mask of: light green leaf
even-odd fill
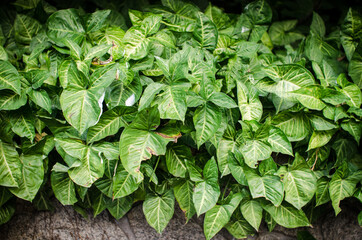
[[[238,183],[242,185],[247,186],[247,182],[243,168],[243,163],[242,163],[230,152],[229,151],[228,158],[228,165],[231,173],[234,178]]]
[[[345,95],[349,98],[348,99],[346,103],[350,106],[359,108],[361,106],[362,102],[362,93],[358,86],[354,84],[352,84],[342,88],[340,91]]]
[[[143,93],[139,103],[139,111],[140,111],[148,107],[151,103],[157,94],[164,89],[165,85],[165,84],[154,82],[147,86]]]
[[[125,45],[125,57],[128,59],[138,60],[144,58],[148,53],[150,40],[146,37],[144,30],[138,27],[132,27],[126,32],[124,36],[123,41]]]
[[[18,72],[14,66],[10,63],[8,61],[4,61],[0,60],[0,90],[5,89],[9,89],[15,92],[20,95],[21,94],[20,77]]]
[[[251,194],[253,198],[264,197],[268,200],[272,202],[275,206],[279,206],[281,203],[283,199],[284,195],[284,187],[282,182],[281,182],[279,177],[272,175],[265,175],[261,178],[255,171],[255,170],[248,168],[244,168],[244,170]]]
[[[224,108],[233,108],[237,107],[237,106],[233,99],[226,94],[221,92],[214,92],[209,98],[208,100],[212,102],[218,106]]]
[[[84,89],[75,88],[71,88],[63,91],[60,97],[60,102],[63,112],[65,119],[77,130],[82,134],[85,131],[90,127],[96,124],[101,114],[102,110],[102,98],[96,95],[93,91]]]
[[[158,32],[159,29],[161,25],[162,16],[160,15],[151,15],[142,20],[141,27],[145,35],[152,35]]]
[[[184,178],[186,175],[187,170],[185,162],[185,160],[190,160],[193,158],[191,152],[190,148],[184,145],[173,145],[167,149],[166,154],[166,160],[167,168],[171,174],[175,176],[176,177],[180,177]]]
[[[262,219],[262,215],[263,209],[258,201],[254,200],[246,200],[241,203],[240,208],[241,212],[244,217],[249,223],[252,227],[253,226],[256,231],[258,231]]]
[[[2,90],[0,96],[0,110],[15,110],[21,107],[26,104],[27,100],[27,97],[25,93],[24,92],[20,95],[15,92],[11,90]]]
[[[317,183],[316,196],[316,206],[319,206],[330,201],[329,188],[329,182],[327,178],[325,177],[321,177],[323,178],[318,179]]]
[[[342,129],[346,131],[351,134],[354,138],[356,140],[357,144],[359,144],[362,134],[362,124],[361,122],[357,122],[354,120],[351,119],[346,122],[342,122],[341,125]]]
[[[228,203],[221,205],[216,205],[205,214],[204,225],[204,233],[207,240],[209,240],[221,230],[229,221],[231,217],[231,216],[239,204],[243,196],[239,193],[232,195]]]
[[[69,178],[68,173],[61,172],[57,172],[53,171],[51,174],[51,184],[55,197],[64,205],[72,205],[78,201],[76,196],[74,182]]]
[[[261,161],[266,159],[270,157],[272,151],[271,147],[267,144],[261,141],[257,140],[248,140],[241,146],[240,151],[243,155],[244,156],[245,162],[248,166],[252,168],[256,168],[258,164],[258,161]]]
[[[271,146],[273,152],[279,152],[285,154],[289,154],[287,155],[293,156],[293,151],[292,146],[290,142],[286,136],[283,131],[276,127],[271,127],[269,132],[268,141],[268,142]]]
[[[343,198],[351,197],[353,194],[357,183],[356,179],[349,177],[343,177],[343,171],[344,171],[341,166],[333,175],[332,179],[329,183],[329,192],[332,203],[332,205],[335,211],[335,215],[339,215],[338,214],[341,210],[339,206],[341,200],[345,199]]]
[[[204,14],[198,11],[197,24],[193,33],[194,38],[198,41],[201,47],[212,51],[214,50],[217,44],[218,36],[218,32],[216,27],[214,23]]]
[[[86,187],[90,187],[95,181],[103,176],[104,172],[104,166],[102,157],[100,152],[93,148],[88,146],[77,140],[68,138],[69,139],[65,139],[58,138],[54,141],[69,155],[80,160],[80,162],[74,166],[70,166],[70,169],[68,170],[69,176],[75,183],[81,186]]]
[[[309,122],[304,115],[300,113],[299,114],[284,112],[286,113],[281,113],[277,115],[276,116],[272,121],[273,125],[277,127],[282,130],[287,137],[289,141],[293,142],[297,141],[301,141],[309,135],[310,129]]]
[[[164,155],[166,151],[166,146],[168,142],[172,140],[172,138],[162,137],[163,134],[159,134],[153,130],[160,124],[159,112],[158,112],[157,108],[150,108],[139,112],[134,121],[130,125],[126,127],[122,133],[119,144],[120,148],[120,157],[123,165],[125,169],[139,180],[143,178],[143,176],[139,169],[141,162],[150,159],[154,155]]]
[[[228,156],[229,152],[233,153],[235,150],[237,146],[235,142],[230,140],[222,139],[221,139],[218,144],[216,153],[217,157],[217,160],[220,172],[221,172],[221,177],[225,176],[229,174],[230,174],[230,169],[228,165]]]
[[[137,190],[138,186],[136,179],[133,175],[122,168],[118,167],[117,171],[113,179],[113,194],[112,199],[125,197],[125,196],[129,195],[135,191]]]
[[[275,221],[280,225],[287,228],[293,228],[307,226],[311,226],[305,214],[302,210],[298,210],[296,209],[292,206],[286,203],[283,204],[277,207],[276,207],[272,204],[268,203],[262,205],[263,209],[268,212]]]
[[[113,45],[107,44],[102,44],[95,46],[90,49],[89,50],[85,56],[84,59],[84,61],[88,61],[93,59],[95,57],[99,57],[99,58],[103,56],[103,55],[107,53],[112,46]]]
[[[43,156],[39,155],[20,155],[21,168],[20,166],[21,176],[18,182],[18,187],[13,187],[9,189],[12,193],[18,197],[28,201],[32,201],[35,197],[40,187],[43,182],[44,174],[43,160]]]
[[[196,132],[196,141],[199,148],[203,143],[207,141],[215,134],[221,123],[222,114],[218,106],[208,102],[202,106],[197,108],[194,115],[193,120],[195,126]]]
[[[56,43],[56,44],[61,47],[65,45],[59,39],[69,39],[73,41],[79,45],[85,36],[85,31],[82,25],[82,21],[76,9],[66,9],[64,10],[60,10],[54,13],[48,18],[47,23],[47,33],[48,37]]]
[[[191,86],[188,84],[184,84],[174,84],[170,86],[166,86],[162,89],[165,90],[155,98],[154,104],[158,104],[158,108],[160,113],[160,117],[163,119],[172,119],[184,121],[187,108],[186,103],[186,90]]]
[[[186,222],[188,222],[196,212],[194,205],[192,195],[193,197],[193,192],[194,184],[189,180],[180,180],[174,188],[173,187],[175,197],[181,209],[185,214],[186,218]]]
[[[30,114],[28,113],[20,114],[22,113],[18,112],[13,114],[10,120],[11,125],[12,127],[12,131],[21,137],[27,137],[32,143],[35,137],[35,129],[33,123],[33,119],[32,119]]]
[[[309,141],[308,150],[306,151],[310,151],[309,150],[324,146],[325,145],[329,142],[336,131],[337,130],[330,130],[326,131],[314,131]]]
[[[77,67],[74,61],[68,60],[64,60],[60,65],[58,70],[60,83],[63,88],[72,87],[78,87],[82,88],[87,84],[80,78],[79,73]]]
[[[90,143],[100,140],[108,136],[113,135],[117,133],[121,127],[124,127],[128,125],[128,122],[132,121],[136,114],[136,109],[132,107],[119,106],[105,112],[101,117],[97,124],[89,128],[87,135],[87,142]]]
[[[319,86],[315,85],[314,86],[310,86],[301,88],[292,92],[292,93],[297,99],[301,104],[307,108],[315,110],[321,110],[326,106],[324,102],[321,99],[321,89]]]
[[[334,129],[338,127],[338,126],[333,123],[332,123],[324,118],[318,115],[314,114],[313,115],[309,115],[309,117],[311,124],[315,130],[320,131],[326,131]]]
[[[174,213],[174,203],[175,199],[173,194],[171,190],[170,190],[160,196],[151,194],[147,195],[145,200],[143,203],[143,211],[147,221],[150,225],[152,227],[159,233],[161,233],[167,225]]]
[[[220,188],[218,182],[218,170],[216,162],[214,158],[211,158],[205,165],[203,172],[204,180],[200,182],[197,182],[194,191],[193,198],[193,202],[198,216],[206,212],[215,206],[219,197],[220,193]]]
[[[21,162],[19,158],[19,156],[16,150],[12,145],[5,143],[0,140],[0,184],[1,186],[12,187],[19,187],[18,183],[21,176]]]
[[[284,184],[285,196],[285,200],[291,204],[298,209],[300,209],[308,203],[313,197],[317,187],[317,180],[315,176],[312,171],[308,168],[309,169],[304,169],[288,171],[284,176],[283,180]]]

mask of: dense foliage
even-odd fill
[[[141,201],[147,222],[161,233],[174,214],[175,202],[184,211],[187,220],[205,213],[204,227],[206,239],[210,239],[224,227],[236,238],[242,238],[257,231],[263,218],[271,231],[276,224],[289,228],[310,226],[318,216],[321,205],[331,203],[336,215],[340,212],[339,201],[353,196],[361,201],[362,163],[360,145],[362,130],[362,43],[362,17],[356,10],[350,8],[340,19],[340,25],[326,27],[323,18],[315,11],[301,26],[296,19],[278,19],[267,1],[255,1],[245,6],[241,15],[229,14],[210,4],[206,9],[177,0],[162,0],[162,5],[142,6],[144,11],[128,10],[128,17],[116,10],[98,10],[89,14],[81,9],[59,9],[41,0],[17,0],[7,13],[1,15],[0,52],[0,224],[7,222],[15,212],[14,197],[30,201],[40,210],[52,208],[49,198],[54,195],[63,205],[73,205],[76,210],[86,216],[86,209],[91,208],[95,216],[107,209],[117,219],[121,218],[135,202]]]

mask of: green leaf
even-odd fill
[[[249,223],[252,227],[253,226],[256,231],[258,231],[262,219],[262,215],[263,209],[259,202],[255,200],[246,200],[241,203],[240,208],[241,212],[244,217]]]
[[[82,25],[82,21],[76,9],[67,9],[65,10],[60,10],[54,13],[48,18],[47,23],[47,33],[48,37],[56,43],[59,47],[65,46],[60,39],[68,39],[78,44],[84,39],[85,35],[85,31]]]
[[[153,108],[146,109],[138,113],[134,121],[130,125],[126,127],[122,133],[120,140],[120,157],[123,165],[126,170],[138,179],[142,179],[143,177],[139,170],[141,162],[150,159],[154,155],[164,155],[166,152],[166,145],[173,138],[166,138],[161,135],[164,135],[153,131],[160,123],[159,111],[155,107]]]
[[[230,140],[222,139],[218,142],[216,154],[217,156],[217,160],[220,172],[221,172],[221,177],[225,176],[229,174],[230,174],[230,169],[228,165],[228,155],[231,151],[232,154],[235,150],[237,146],[235,142]]]
[[[95,57],[101,57],[107,53],[112,46],[113,49],[113,46],[109,44],[102,44],[95,46],[90,49],[89,50],[85,56],[84,59],[84,61],[88,61],[93,59]],[[112,55],[113,50],[112,48],[111,53]]]
[[[325,25],[323,19],[315,12],[313,12],[313,17],[312,22],[310,27],[310,31],[317,35],[321,37],[325,37],[324,36],[326,32]]]
[[[12,127],[12,131],[21,137],[27,137],[32,143],[35,136],[35,130],[32,117],[29,112],[23,113],[25,114],[20,114],[20,112],[18,112],[13,114],[10,120],[11,125]]]
[[[268,142],[271,146],[272,151],[275,152],[279,152],[285,154],[289,154],[287,155],[293,156],[293,151],[292,146],[290,142],[286,136],[283,131],[276,127],[271,127],[269,132],[268,141]]]
[[[247,186],[247,182],[243,168],[243,164],[230,152],[229,151],[228,158],[228,163],[230,171],[232,175],[237,182],[242,185]]]
[[[274,45],[280,46],[289,44],[301,39],[304,37],[301,33],[292,31],[295,27],[297,24],[297,20],[285,20],[287,21],[276,22],[272,23],[272,24],[269,29],[269,35]]]
[[[321,99],[321,89],[319,86],[315,85],[316,86],[310,86],[298,89],[298,90],[293,91],[293,95],[295,95],[298,101],[304,106],[310,109],[317,110],[321,110],[326,106],[324,102]]]
[[[100,101],[102,98],[97,94],[90,90],[81,89],[77,88],[71,88],[63,91],[60,97],[60,102],[63,112],[65,119],[77,130],[82,134],[84,132],[90,127],[96,124],[101,114],[102,110],[102,106]]]
[[[27,97],[25,93],[24,92],[20,95],[10,90],[2,90],[0,94],[0,110],[15,110],[21,107],[27,103]]]
[[[338,214],[341,210],[339,206],[341,200],[342,200],[353,195],[357,182],[355,178],[351,177],[343,177],[344,173],[343,166],[341,166],[333,175],[332,179],[329,183],[329,192],[332,203],[332,205],[335,211],[335,215],[339,215]]]
[[[194,115],[193,120],[195,126],[196,132],[196,141],[199,148],[203,143],[207,141],[215,134],[221,123],[222,114],[218,106],[208,102],[202,106],[197,108]]]
[[[348,69],[348,73],[349,75],[352,79],[355,84],[361,89],[362,87],[362,77],[360,73],[361,73],[362,69],[362,44],[359,44],[354,53],[350,62],[349,61]]]
[[[55,197],[64,205],[72,205],[78,201],[76,196],[74,182],[71,180],[66,172],[59,172],[53,171],[51,174],[51,184]]]
[[[224,108],[236,108],[237,106],[233,99],[226,94],[221,92],[214,92],[209,98],[208,100],[212,102],[218,106]]]
[[[113,179],[113,194],[112,199],[125,197],[125,196],[129,195],[135,191],[136,191],[138,187],[137,180],[133,175],[122,168],[118,167],[117,171]]]
[[[310,151],[309,150],[324,146],[325,145],[330,141],[336,131],[337,130],[330,130],[326,131],[314,131],[309,141],[308,150],[306,151]]]
[[[100,140],[108,136],[113,135],[117,133],[121,127],[127,126],[130,121],[132,121],[136,114],[136,109],[132,107],[119,106],[114,108],[103,113],[97,124],[89,128],[87,135],[87,142],[90,143]]]
[[[287,228],[293,228],[307,226],[311,226],[305,214],[302,210],[298,210],[296,209],[292,206],[286,203],[283,204],[277,207],[276,207],[272,204],[268,203],[262,205],[263,209],[268,212],[275,221],[280,225]]]
[[[329,182],[327,178],[325,177],[321,177],[323,178],[318,179],[317,183],[316,196],[316,206],[319,206],[330,201],[329,188]]]
[[[315,130],[320,131],[326,131],[334,129],[338,127],[338,126],[333,123],[332,123],[324,118],[318,115],[314,114],[313,115],[309,115],[309,117],[311,124]]]
[[[111,11],[109,10],[98,10],[91,14],[88,19],[86,25],[86,30],[88,33],[97,31],[103,27],[104,27],[105,23],[105,22]]]
[[[175,197],[181,209],[185,214],[186,218],[186,222],[188,222],[196,212],[194,205],[192,195],[193,197],[193,192],[194,184],[189,180],[181,180],[173,187]]]
[[[341,42],[346,54],[348,60],[350,61],[360,41],[361,34],[360,33],[362,26],[362,22],[361,15],[355,10],[351,8],[349,8],[349,10],[341,26]]]
[[[340,90],[348,99],[346,103],[350,106],[359,108],[361,106],[362,102],[362,93],[358,86],[354,84],[352,84],[344,87]]]
[[[21,175],[21,162],[19,158],[19,156],[16,150],[12,145],[5,143],[0,140],[0,184],[1,186],[12,187],[19,187],[18,182],[20,181]]]
[[[228,203],[221,205],[216,205],[205,214],[204,225],[204,230],[205,236],[207,240],[211,239],[214,236],[228,223],[233,213],[238,206],[243,196],[239,193],[232,195]]]
[[[0,90],[5,89],[9,89],[20,95],[21,94],[20,77],[18,72],[14,66],[7,61],[4,61],[0,60]]]
[[[309,168],[307,169],[302,169],[289,171],[285,174],[283,180],[284,184],[285,196],[285,200],[291,204],[298,209],[300,209],[308,203],[313,197],[316,191],[317,185],[317,180],[314,174]]]
[[[35,197],[43,181],[44,176],[43,157],[40,155],[23,155],[23,153],[20,157],[21,167],[20,166],[21,176],[18,182],[18,187],[13,187],[9,189],[12,193],[18,197],[28,201],[32,201]]]
[[[166,86],[162,89],[165,90],[155,98],[154,104],[158,104],[158,108],[160,113],[160,117],[163,119],[172,119],[184,121],[186,113],[187,108],[186,103],[186,91],[190,86],[187,84],[174,84],[170,86]]]
[[[155,82],[153,82],[147,86],[143,93],[139,103],[139,111],[140,111],[150,106],[151,103],[157,94],[165,88],[165,85],[161,83]]]
[[[245,162],[248,166],[252,168],[256,168],[258,164],[258,161],[261,161],[266,159],[270,157],[272,151],[271,147],[267,144],[261,141],[257,140],[249,140],[245,142],[245,143],[240,149],[244,157],[245,161]]]
[[[257,174],[255,170],[248,168],[244,168],[244,170],[251,194],[253,198],[264,197],[268,200],[272,202],[275,206],[279,206],[281,203],[283,199],[284,195],[284,186],[282,182],[280,181],[279,177],[272,175],[265,175],[261,177]]]
[[[176,177],[180,177],[184,178],[186,175],[187,170],[185,162],[185,160],[191,160],[192,156],[190,148],[184,145],[172,145],[172,147],[168,148],[166,152],[166,162],[167,168],[170,173]]]
[[[254,230],[252,226],[244,219],[239,219],[241,220],[234,221],[230,221],[225,227],[235,238],[240,239],[245,238],[254,233]]]
[[[127,59],[128,59],[138,60],[143,58],[148,54],[150,41],[147,37],[146,39],[146,34],[142,28],[138,27],[132,27],[126,32],[124,36],[123,41],[125,45],[125,55]]]
[[[21,14],[17,14],[14,23],[14,28],[15,40],[20,43],[23,44],[30,44],[31,41],[34,36],[39,32],[42,27],[40,23],[36,20],[26,15]]]
[[[31,89],[28,93],[30,100],[40,107],[46,110],[51,114],[52,112],[52,103],[50,98],[48,94],[45,90],[39,90],[39,91]]]
[[[75,183],[81,186],[86,187],[90,187],[95,181],[103,176],[104,172],[104,166],[102,157],[100,152],[98,152],[95,148],[85,145],[81,142],[77,140],[68,138],[68,139],[55,138],[55,141],[66,153],[74,158],[79,158],[80,162],[74,166],[70,166],[70,169],[68,170],[69,176]]]
[[[159,29],[161,25],[162,16],[160,15],[151,15],[147,17],[142,21],[141,26],[142,30],[144,31],[145,35],[152,35],[158,32]]]
[[[148,194],[143,204],[143,211],[147,221],[150,225],[152,227],[159,233],[161,233],[167,225],[174,213],[174,205],[175,199],[171,189],[165,193],[159,196],[159,195]]]
[[[205,165],[203,171],[204,179],[201,181],[196,183],[193,196],[193,201],[196,211],[197,215],[199,216],[214,207],[218,199],[220,194],[220,190],[218,182],[218,170],[216,162],[214,158],[211,158]]]
[[[5,205],[0,207],[0,225],[5,223],[9,221],[14,214],[15,212],[15,207],[13,205],[9,204],[5,204]]]
[[[362,124],[361,122],[357,122],[354,120],[351,119],[346,122],[342,122],[341,125],[342,129],[346,131],[352,135],[356,141],[359,146],[359,144],[362,134]]]
[[[302,140],[308,136],[310,132],[310,128],[308,119],[303,115],[305,114],[298,114],[287,112],[285,112],[280,114],[276,115],[272,122],[274,126],[278,127],[281,131],[282,130],[287,137],[289,141],[293,142]]]
[[[118,220],[122,218],[131,208],[133,203],[133,199],[131,196],[127,196],[127,197],[116,199],[115,199],[112,201],[107,201],[106,206],[108,210],[114,218]]]
[[[218,36],[218,32],[216,27],[214,23],[204,14],[198,11],[197,24],[193,33],[193,35],[195,39],[200,45],[200,47],[213,51],[215,48],[217,44]]]

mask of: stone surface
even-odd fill
[[[172,240],[205,239],[203,232],[203,217],[197,218],[193,217],[186,225],[184,215],[180,209],[176,207],[174,216],[162,234],[158,234],[155,230],[148,225],[142,211],[142,205],[137,205],[124,217],[118,221],[112,218],[106,211],[94,218],[90,216],[89,220],[84,219],[81,215],[74,211],[72,207],[62,205],[54,200],[55,212],[36,211],[29,202],[19,201],[17,205],[17,210],[13,218],[6,224],[0,226],[0,240],[35,239],[62,239],[66,240],[79,239],[113,239],[122,240],[126,239],[135,240],[143,239],[148,240]],[[335,218],[333,208],[326,208],[326,214],[313,224],[313,228],[288,229],[278,226],[276,226],[273,232],[269,233],[265,224],[262,224],[258,233],[247,238],[251,240],[289,240],[296,239],[297,232],[303,230],[307,230],[318,240],[337,240],[341,239],[350,240],[357,240],[361,239],[362,233],[362,228],[358,226],[357,217],[362,205],[357,201],[349,201],[342,204],[342,212]],[[225,230],[223,230],[212,239],[215,240],[230,240],[235,239]]]

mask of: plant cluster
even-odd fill
[[[361,201],[362,160],[359,146],[362,132],[362,43],[362,17],[352,8],[341,18],[340,25],[326,28],[323,18],[314,11],[305,25],[299,25],[297,20],[273,18],[272,9],[266,1],[260,0],[247,4],[241,15],[229,14],[210,4],[203,10],[196,5],[178,0],[162,0],[160,5],[144,6],[143,11],[129,10],[127,17],[114,9],[87,13],[81,9],[57,9],[44,1],[37,0],[29,1],[19,0],[14,3],[16,11],[9,11],[1,18],[0,49],[0,224],[7,222],[15,211],[14,201],[16,197],[33,202],[38,209],[52,209],[50,199],[53,195],[64,205],[73,205],[76,210],[85,216],[90,207],[95,216],[107,209],[117,220],[127,213],[135,202],[142,202],[144,215],[153,228],[162,233],[173,215],[176,203],[183,211],[187,221],[195,215],[205,214],[204,233],[208,240],[225,227],[235,238],[242,238],[257,231],[263,218],[271,231],[276,224],[289,228],[311,226],[322,204],[331,203],[337,215],[340,211],[340,200],[353,196]]]

